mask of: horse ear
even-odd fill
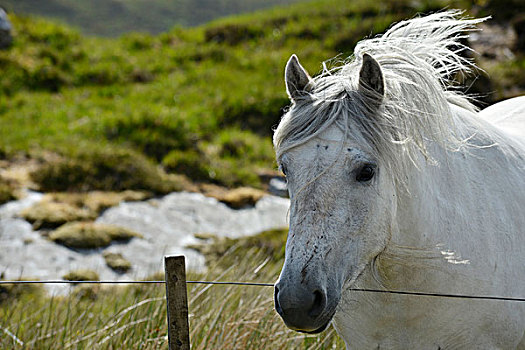
[[[286,65],[285,72],[285,77],[286,89],[289,96],[292,100],[294,100],[306,94],[311,90],[312,84],[312,79],[304,68],[303,68],[295,54],[293,54],[288,61]]]
[[[384,95],[384,81],[380,65],[371,55],[365,53],[363,56],[363,62],[362,66],[360,70],[359,83],[359,91],[363,93],[369,97],[379,102],[381,101]]]

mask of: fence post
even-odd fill
[[[185,265],[185,260],[184,256],[165,256],[165,272],[168,328],[169,350],[190,350],[188,310],[186,282]]]

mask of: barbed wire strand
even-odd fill
[[[515,297],[488,296],[484,295],[468,295],[456,294],[434,293],[407,291],[371,289],[364,288],[350,288],[349,291],[359,292],[380,293],[429,297],[440,297],[466,299],[491,300],[504,301],[525,302],[525,298]],[[20,280],[1,280],[0,285],[5,284],[90,284],[164,284],[165,280],[133,280],[115,281],[109,280],[93,281],[89,280],[83,281],[55,280],[26,280],[28,281]],[[268,287],[272,287],[275,285],[270,283],[246,282],[218,281],[195,281],[191,280],[185,282],[188,284],[226,285],[249,286]]]

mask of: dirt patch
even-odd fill
[[[257,202],[260,199],[267,193],[258,189],[247,187],[241,187],[231,190],[220,186],[208,184],[204,184],[200,186],[201,192],[206,196],[214,198],[234,209],[240,209],[248,207],[253,207]]]

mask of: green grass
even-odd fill
[[[85,286],[72,287],[69,296],[51,298],[43,297],[40,290],[31,289],[25,293],[18,290],[15,298],[0,304],[0,348],[21,349],[165,349],[167,345],[167,328],[164,284],[154,285],[136,285],[125,287],[114,287]],[[267,287],[214,286],[204,285],[188,285],[190,336],[193,349],[328,349],[343,348],[344,344],[335,334],[332,328],[319,335],[304,335],[288,330],[273,309],[273,288]],[[206,251],[207,260],[210,268],[208,273],[203,275],[191,273],[187,276],[188,280],[202,279],[209,280],[275,282],[283,262],[283,248],[286,231],[269,231],[257,237],[237,240],[222,240]],[[7,335],[6,329],[23,344],[18,344],[11,336]],[[163,279],[163,275],[153,277]]]
[[[321,71],[321,61],[340,54],[344,57],[351,53],[356,42],[365,36],[383,32],[392,22],[453,5],[443,0],[410,1],[406,0],[371,1],[318,0],[310,3],[218,20],[200,27],[188,29],[177,28],[157,36],[134,33],[115,39],[84,37],[71,28],[40,19],[12,16],[15,44],[10,50],[0,52],[0,151],[10,156],[23,151],[37,158],[46,150],[62,157],[60,178],[73,178],[69,186],[56,181],[56,164],[46,167],[37,180],[43,189],[76,191],[100,189],[123,190],[118,181],[123,170],[116,168],[121,154],[147,167],[142,155],[153,165],[159,165],[169,172],[186,175],[195,181],[215,183],[231,187],[240,185],[261,186],[258,170],[275,168],[270,137],[288,103],[283,82],[283,68],[291,53],[298,54],[306,68],[313,73]],[[145,183],[131,184],[133,188],[164,194],[167,190],[155,172],[147,170],[142,178]],[[97,175],[109,160],[115,168],[103,172],[104,181]],[[79,180],[78,171],[87,173],[85,182]],[[466,2],[457,0],[453,6],[466,7]],[[111,160],[107,153],[116,153]]]

